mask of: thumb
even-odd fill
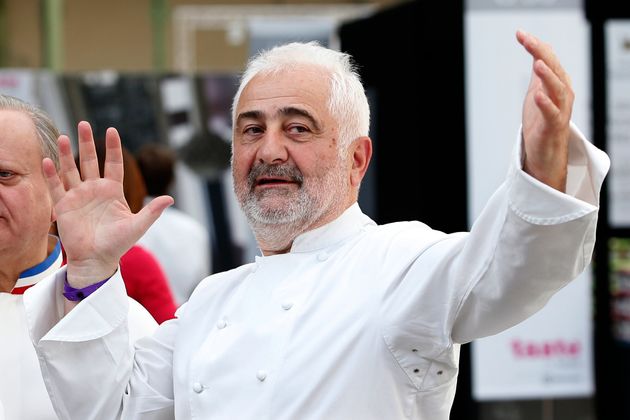
[[[174,199],[166,194],[155,198],[140,210],[134,217],[134,225],[136,236],[140,238],[159,217],[165,209],[174,203]]]

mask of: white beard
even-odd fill
[[[298,235],[308,230],[325,216],[344,204],[340,197],[346,197],[349,186],[345,180],[343,161],[339,159],[316,178],[305,179],[297,167],[291,166],[264,165],[252,168],[247,184],[238,186],[235,179],[235,191],[240,204],[259,243],[264,243],[267,248],[279,250],[287,248]],[[262,174],[266,174],[274,176],[290,176],[298,185],[298,191],[289,191],[282,189],[278,189],[254,193],[253,186],[256,178]],[[281,206],[264,206],[263,200],[270,199],[284,200]]]

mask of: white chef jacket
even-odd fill
[[[56,420],[57,418],[46,389],[35,350],[29,336],[22,294],[0,293],[0,349],[0,419],[15,420]],[[13,290],[31,286],[57,271],[62,266],[63,258],[59,241],[55,249],[43,262],[22,272]],[[133,301],[130,311],[129,322],[132,326],[133,334],[132,342],[138,338],[152,333],[158,325],[146,310],[138,303]],[[63,312],[63,306],[54,309],[58,311],[55,317],[60,317]]]
[[[354,204],[332,223],[297,236],[289,253],[257,258],[255,262],[205,279],[173,319],[162,324],[151,338],[139,340],[133,352],[128,352],[123,281],[118,274],[57,323],[41,309],[51,302],[49,289],[64,279],[62,272],[41,288],[27,292],[26,306],[36,350],[46,365],[57,367],[48,377],[63,419],[148,419],[289,420],[371,420],[396,419],[447,420],[455,392],[460,344],[507,329],[539,310],[555,292],[584,270],[591,258],[595,239],[599,190],[610,163],[606,155],[587,142],[573,126],[567,195],[548,187],[520,170],[520,146],[506,181],[493,196],[470,233],[444,234],[418,222],[401,222],[378,226]],[[98,381],[99,387],[85,394],[84,383]],[[75,347],[60,352],[60,346],[70,341]]]
[[[14,294],[15,291],[31,286],[46,277],[54,273],[62,266],[63,258],[60,245],[57,241],[57,246],[45,260],[20,274],[12,293],[0,293],[0,343],[0,419],[25,420],[33,419],[50,420],[57,419],[43,381],[37,357],[29,336],[25,315],[22,294]]]

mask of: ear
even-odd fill
[[[358,188],[367,170],[372,154],[372,143],[370,138],[366,136],[363,136],[356,139],[351,146],[352,165],[350,173],[350,182],[352,186]]]

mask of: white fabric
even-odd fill
[[[54,420],[58,418],[55,413],[45,387],[36,353],[29,335],[23,302],[23,296],[4,293],[0,293],[0,315],[2,319],[0,325],[0,419],[15,420]],[[141,337],[152,333],[158,325],[146,310],[141,305],[129,298],[132,304],[128,321],[131,326],[132,342]],[[74,371],[76,367],[68,367],[69,371]],[[61,316],[62,312],[60,307],[57,317]]]
[[[0,410],[0,418],[4,416],[9,419],[36,419],[49,420],[56,419],[53,408],[45,388],[36,354],[29,336],[22,301],[22,295],[13,295],[6,293],[0,293],[0,314],[2,318],[0,325],[0,335],[2,344],[0,347],[0,405],[4,406],[4,411]]]
[[[44,420],[57,419],[45,388],[36,354],[30,339],[24,311],[22,294],[0,293],[0,314],[2,321],[0,328],[0,373],[0,419],[6,418],[11,419],[40,419]],[[57,271],[63,265],[63,256],[61,250],[61,246],[57,237],[50,235],[48,240],[56,245],[52,251],[44,260],[22,272],[17,280],[12,292],[18,289],[31,286]]]
[[[206,227],[184,212],[176,208],[170,207],[165,210],[159,218],[140,239],[138,243],[148,249],[155,255],[166,274],[173,293],[178,306],[187,301],[193,290],[201,280],[210,274],[211,261],[209,233]]]
[[[571,142],[569,190],[577,196],[563,195],[521,172],[519,152],[505,182],[491,200],[470,233],[445,234],[414,221],[377,226],[354,205],[332,223],[297,237],[289,254],[256,258],[256,262],[205,279],[178,313],[178,318],[161,324],[154,336],[137,342],[135,353],[127,352],[127,334],[124,322],[124,286],[119,274],[60,321],[45,312],[52,300],[39,293],[54,283],[27,292],[26,303],[31,331],[39,356],[51,367],[48,378],[63,419],[153,419],[286,420],[369,420],[398,419],[447,420],[454,395],[458,366],[459,344],[494,333],[516,324],[542,307],[551,295],[584,270],[591,258],[595,237],[599,191],[609,164],[608,157],[574,132]],[[98,388],[85,390],[85,382],[98,382]]]

